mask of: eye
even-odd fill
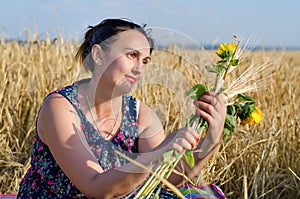
[[[137,57],[137,53],[135,52],[129,52],[127,55],[128,57],[132,59],[136,59]]]
[[[147,58],[143,60],[143,64],[146,65],[151,61],[149,60],[151,59]]]

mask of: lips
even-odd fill
[[[135,83],[137,79],[136,77],[128,75],[125,75],[125,76],[131,83]]]

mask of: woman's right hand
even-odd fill
[[[173,149],[181,153],[182,153],[186,150],[190,150],[195,148],[199,142],[200,140],[200,138],[197,132],[191,127],[183,127],[169,134],[166,140],[168,140],[168,147],[170,147],[170,149]]]

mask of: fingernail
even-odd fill
[[[191,144],[192,150],[194,148],[194,144],[192,142]]]
[[[209,95],[209,92],[203,92],[203,95]]]
[[[200,109],[196,109],[196,113],[199,117],[200,115]]]
[[[196,142],[198,143],[200,141],[200,137],[196,137]]]

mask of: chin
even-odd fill
[[[114,92],[115,94],[122,95],[130,93],[132,90],[134,85],[130,83],[126,82],[122,82],[122,83],[117,85]]]

